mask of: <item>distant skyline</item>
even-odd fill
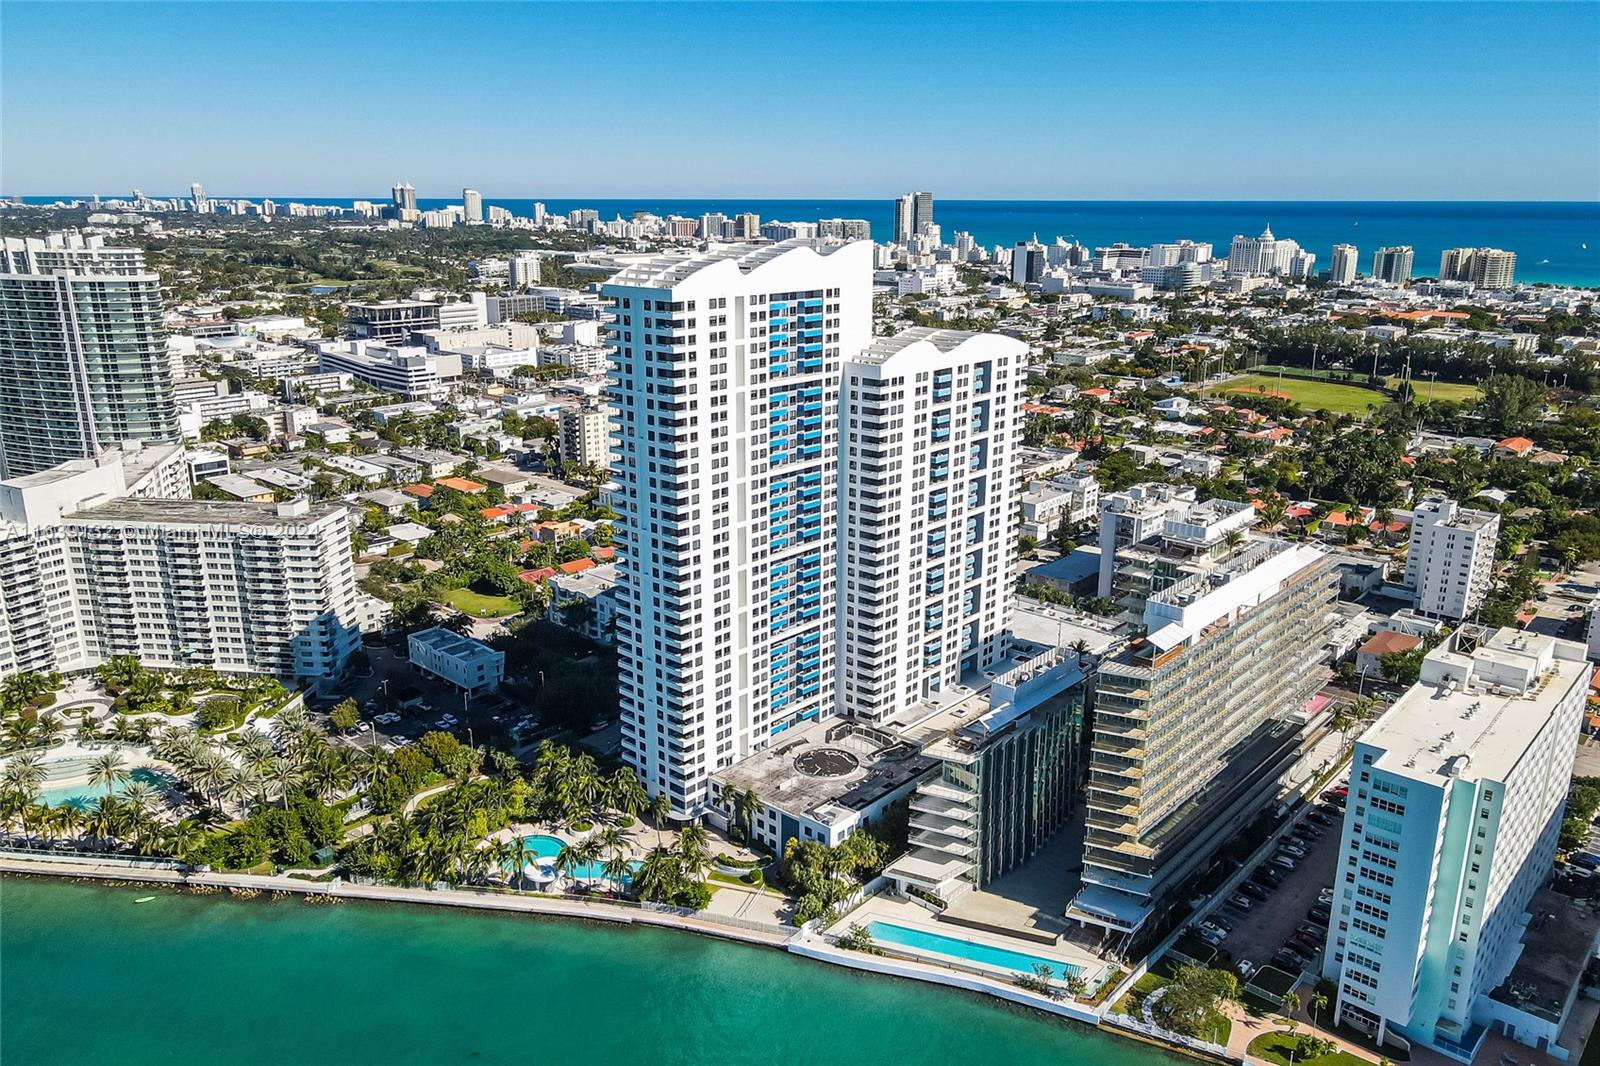
[[[877,198],[921,188],[956,199],[1600,200],[1600,6],[1589,4],[648,4],[48,4],[5,1],[0,49],[0,194],[177,193],[200,180],[210,195],[377,196],[406,180],[424,197],[457,197],[465,184],[488,197]]]

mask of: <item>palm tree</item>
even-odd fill
[[[283,809],[287,810],[287,793],[292,787],[300,782],[302,775],[296,760],[288,757],[279,757],[271,760],[263,770],[261,776],[264,783],[273,786],[278,792],[282,801]]]
[[[662,832],[666,821],[670,816],[672,808],[670,800],[665,793],[661,792],[650,798],[647,805],[648,812],[656,828],[658,839],[658,849],[662,844]]]
[[[123,799],[142,815],[147,815],[159,796],[159,790],[148,781],[137,780],[130,783],[123,791]]]
[[[631,887],[634,894],[644,901],[661,901],[670,899],[682,889],[684,880],[681,858],[671,850],[658,846],[647,855],[637,870],[633,871]]]
[[[103,786],[108,794],[112,792],[116,785],[128,777],[128,771],[122,761],[120,751],[112,751],[95,757],[90,764],[89,780],[91,784]]]
[[[610,805],[615,809],[630,817],[636,817],[650,800],[634,772],[629,767],[621,767],[612,774],[607,785],[607,792]]]
[[[691,823],[680,830],[677,850],[686,872],[692,879],[699,880],[710,857],[708,833],[703,826],[697,823]]]
[[[1317,1020],[1319,1012],[1328,1006],[1329,1000],[1326,994],[1319,992],[1315,992],[1310,999],[1310,1004],[1314,1026],[1319,1024]]]
[[[525,838],[518,834],[504,842],[503,860],[507,866],[511,876],[515,878],[519,887],[525,887],[526,868],[536,854],[528,845]]]
[[[1282,1001],[1282,1010],[1285,1017],[1288,1029],[1292,1036],[1299,1024],[1298,1019],[1293,1016],[1303,1005],[1300,997],[1296,992],[1292,991],[1285,995]]]
[[[737,815],[744,824],[745,837],[747,841],[752,840],[754,836],[754,816],[764,808],[760,797],[752,788],[741,791],[735,790],[735,796],[732,802],[736,808]]]
[[[196,820],[185,818],[180,820],[167,831],[165,845],[172,855],[180,860],[186,858],[190,850],[202,837],[201,829]]]
[[[37,751],[28,751],[15,755],[6,766],[0,780],[6,788],[14,790],[27,796],[30,803],[37,794],[47,776],[47,772],[42,763],[42,753]]]
[[[582,868],[589,868],[599,857],[599,849],[594,839],[590,838],[585,840],[563,846],[555,859],[554,868],[558,875],[566,875],[576,883],[576,872]]]

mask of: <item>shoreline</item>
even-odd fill
[[[490,891],[359,884],[341,880],[321,882],[283,876],[228,873],[190,873],[108,857],[104,860],[0,854],[0,883],[6,876],[103,882],[128,888],[140,884],[250,892],[290,893],[309,898],[439,906],[669,929],[778,951],[799,958],[866,973],[938,985],[980,995],[1092,1028],[1099,1034],[1126,1039],[1198,1061],[1217,1062],[1188,1048],[1142,1037],[1100,1020],[1115,996],[1098,1005],[1055,1000],[979,974],[888,955],[867,955],[838,948],[811,931],[743,928],[723,920],[697,919],[686,915],[635,908],[612,901],[587,901],[518,893],[498,894]]]

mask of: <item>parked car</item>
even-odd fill
[[[1247,881],[1239,886],[1239,891],[1243,894],[1259,901],[1265,901],[1268,897],[1268,891],[1258,883],[1253,881]]]
[[[1321,948],[1320,944],[1300,934],[1296,934],[1289,939],[1288,946],[1295,950],[1304,952],[1308,959],[1315,958]]]
[[[1328,904],[1319,904],[1312,907],[1307,913],[1307,917],[1314,922],[1326,923],[1331,915],[1331,909]]]
[[[1279,854],[1285,854],[1295,859],[1304,859],[1307,854],[1306,849],[1296,844],[1285,842],[1281,842],[1278,851]]]
[[[1219,931],[1207,931],[1202,929],[1196,933],[1203,941],[1212,946],[1215,947],[1220,945],[1225,936]]]
[[[1237,909],[1247,913],[1253,910],[1256,902],[1241,893],[1235,893],[1228,901],[1229,905]]]
[[[1293,871],[1297,869],[1297,864],[1294,858],[1284,854],[1281,851],[1270,860],[1274,864],[1283,868],[1288,871]]]
[[[1322,926],[1307,922],[1300,925],[1296,930],[1296,934],[1305,935],[1319,945],[1326,941],[1326,929]]]
[[[1219,940],[1226,937],[1228,930],[1225,929],[1213,919],[1208,919],[1199,925],[1199,931],[1203,934],[1214,934]]]
[[[1236,969],[1241,978],[1247,979],[1256,971],[1257,967],[1253,963],[1248,960],[1241,960],[1237,965]]]
[[[1303,969],[1306,960],[1295,953],[1285,950],[1281,950],[1271,959],[1271,964],[1275,967],[1293,974],[1299,972]]]
[[[1314,810],[1307,815],[1307,819],[1319,826],[1328,827],[1333,824],[1333,820],[1327,815],[1319,811]]]
[[[1269,863],[1265,863],[1256,869],[1253,876],[1265,881],[1273,888],[1280,887],[1284,880],[1284,874]]]
[[[1324,905],[1331,905],[1334,895],[1334,889],[1330,886],[1326,886],[1320,890],[1318,898],[1319,902]]]

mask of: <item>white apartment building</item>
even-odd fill
[[[410,634],[408,640],[408,659],[413,666],[452,685],[464,694],[476,695],[496,691],[504,677],[504,653],[491,648],[483,642],[457,634],[442,627],[435,627]]]
[[[1415,509],[1402,584],[1415,591],[1415,608],[1425,615],[1458,620],[1468,618],[1486,596],[1491,583],[1500,522],[1499,514],[1464,508],[1444,497],[1429,497]]]
[[[462,360],[458,354],[434,353],[418,346],[388,346],[367,340],[351,339],[324,342],[318,345],[319,371],[323,373],[347,373],[353,378],[379,389],[397,393],[411,400],[438,400],[448,396],[452,384],[461,378]]]
[[[1516,253],[1499,249],[1463,247],[1448,249],[1442,253],[1439,274],[1440,281],[1469,281],[1480,288],[1508,288],[1512,285],[1516,259]]]
[[[1371,726],[1355,746],[1323,976],[1337,985],[1334,1018],[1374,1034],[1380,1041],[1391,1032],[1468,1063],[1490,1026],[1529,1043],[1553,1037],[1560,1024],[1542,1021],[1490,994],[1507,980],[1521,951],[1533,896],[1551,871],[1590,671],[1581,645],[1532,633],[1465,627],[1425,658],[1420,679]]]
[[[709,804],[709,775],[761,747],[798,722],[834,713],[838,395],[842,359],[861,353],[871,341],[871,243],[824,246],[793,240],[770,246],[716,245],[705,252],[655,257],[625,267],[603,289],[614,302],[615,370],[611,395],[619,430],[612,505],[619,511],[618,542],[623,557],[617,626],[624,753],[651,794],[666,794],[679,814],[695,815]]]
[[[1209,263],[1213,256],[1213,245],[1209,242],[1196,242],[1186,239],[1171,243],[1153,243],[1149,249],[1149,256],[1145,264],[1150,267],[1163,268],[1175,266],[1184,263]]]
[[[1006,655],[1010,574],[1017,552],[1016,485],[1019,473],[1022,420],[1018,409],[1029,352],[1026,343],[997,335],[919,328],[875,341],[865,352],[845,363],[841,401],[839,617],[842,636],[838,662],[839,706],[851,717],[879,722],[936,691],[955,685],[964,673],[991,669]]]
[[[1295,262],[1295,257],[1301,253],[1301,248],[1294,240],[1276,238],[1268,225],[1259,237],[1253,238],[1237,235],[1231,240],[1228,261],[1228,273],[1235,276],[1290,275]]]
[[[609,406],[602,405],[565,408],[560,411],[558,446],[561,460],[608,470],[612,460],[611,434],[614,412]]]
[[[1410,246],[1387,246],[1378,249],[1374,254],[1372,278],[1389,284],[1402,286],[1408,283],[1412,275],[1414,259],[1414,249]]]
[[[1099,482],[1091,475],[1069,476],[1030,481],[1021,497],[1022,515],[1021,533],[1042,541],[1049,537],[1063,520],[1070,526],[1089,520],[1098,513],[1101,499]]]
[[[1330,274],[1330,281],[1336,285],[1351,285],[1355,280],[1358,268],[1359,252],[1355,245],[1341,243],[1333,246]]]
[[[296,501],[275,506],[158,497],[187,495],[185,464],[178,449],[147,454],[148,450],[115,452],[0,483],[0,675],[20,670],[82,670],[127,653],[158,669],[205,665],[223,672],[264,673],[317,681],[338,673],[359,642],[348,522],[342,507]]]

